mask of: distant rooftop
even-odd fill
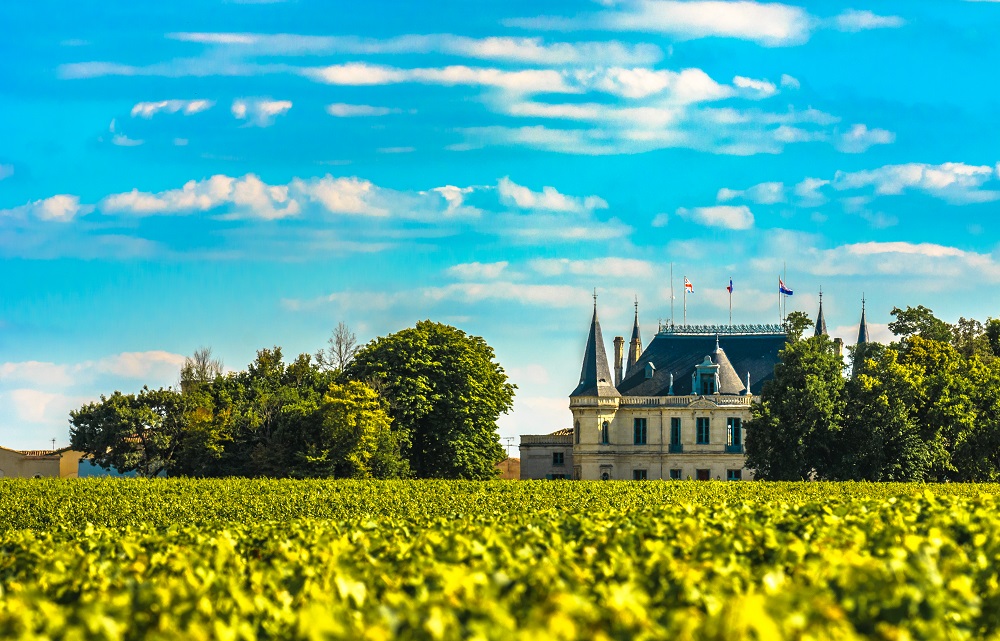
[[[782,325],[774,324],[693,325],[677,325],[661,322],[658,331],[658,335],[771,335],[779,334],[783,336],[786,332]]]

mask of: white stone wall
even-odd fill
[[[707,470],[708,478],[726,480],[730,470],[738,470],[743,481],[753,479],[752,471],[745,467],[745,454],[727,452],[727,419],[733,417],[748,421],[750,417],[749,397],[693,397],[656,397],[641,399],[617,399],[575,398],[570,402],[575,424],[580,426],[580,437],[573,454],[575,478],[598,480],[606,473],[611,480],[631,480],[635,470],[645,470],[647,479],[670,479],[670,469],[680,470],[681,479],[698,478],[698,470]],[[682,453],[670,452],[670,427],[673,416],[681,418],[681,437]],[[647,420],[647,440],[645,445],[634,445],[634,421],[637,417]],[[697,417],[710,419],[709,440],[708,444],[698,444],[696,436]],[[601,423],[608,421],[609,443],[601,444]]]

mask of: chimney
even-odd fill
[[[614,357],[615,383],[616,387],[621,384],[622,376],[622,363],[624,355],[624,339],[621,335],[614,338]]]

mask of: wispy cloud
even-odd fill
[[[846,132],[837,136],[835,146],[839,151],[847,153],[862,153],[872,146],[878,144],[890,144],[895,142],[895,134],[885,129],[869,129],[865,124],[855,124]]]
[[[876,195],[899,195],[909,190],[917,190],[954,204],[962,204],[994,201],[1000,199],[1000,192],[996,189],[982,189],[987,183],[996,181],[995,167],[984,165],[972,165],[951,162],[938,165],[911,163],[884,166],[875,169],[852,172],[837,172],[832,184],[836,190],[853,190],[871,187]]]
[[[476,38],[447,34],[408,35],[385,39],[363,38],[351,36],[323,36],[292,34],[232,33],[200,33],[187,32],[167,34],[170,39],[240,49],[252,55],[290,56],[341,54],[375,55],[384,54],[443,54],[466,58],[503,61],[515,63],[553,65],[646,65],[658,63],[664,57],[660,47],[649,44],[631,44],[614,41],[598,42],[547,42],[537,37],[496,37]]]
[[[185,115],[193,115],[209,109],[215,104],[214,101],[206,100],[183,100],[174,99],[152,102],[140,102],[134,105],[131,111],[131,116],[149,119],[158,113],[176,113],[181,112]]]
[[[751,228],[754,223],[754,217],[749,207],[744,205],[738,206],[718,205],[709,207],[679,208],[676,213],[680,217],[702,225],[733,230],[743,230]]]
[[[276,117],[286,113],[292,108],[293,102],[286,100],[272,100],[264,98],[254,98],[252,99],[239,99],[232,101],[231,112],[234,117],[240,120],[246,120],[250,125],[264,127],[272,125]]]
[[[507,177],[503,177],[498,183],[497,187],[501,200],[505,204],[523,209],[536,210],[544,210],[562,212],[578,212],[608,208],[608,203],[598,196],[576,197],[564,195],[551,186],[544,186],[541,192],[536,192],[513,182]]]
[[[897,16],[878,16],[870,11],[849,10],[829,19],[818,18],[799,7],[777,3],[762,3],[745,0],[732,1],[712,0],[623,0],[609,3],[610,9],[573,17],[545,16],[511,19],[504,22],[510,26],[533,29],[561,31],[591,30],[595,29],[663,34],[678,39],[691,39],[718,37],[746,40],[770,47],[799,45],[807,41],[815,29],[826,27],[851,32],[880,28],[902,27],[906,22]]]
[[[886,28],[898,28],[907,24],[904,19],[898,16],[880,16],[868,10],[861,10],[849,9],[829,21],[835,29],[846,32],[858,32],[868,30]]]
[[[335,117],[374,117],[383,116],[396,113],[400,113],[400,109],[359,104],[333,103],[324,108],[328,114]]]
[[[654,272],[654,265],[648,261],[637,259],[614,257],[590,259],[535,259],[528,262],[528,267],[540,275],[551,277],[569,275],[606,278],[644,278],[652,276]]]
[[[19,218],[32,217],[42,221],[65,223],[71,222],[78,214],[87,213],[93,207],[81,206],[78,195],[60,194],[47,198],[34,201],[24,205],[8,209],[0,210],[0,217],[14,217]]]
[[[479,262],[465,263],[452,266],[446,269],[445,273],[451,276],[464,280],[491,280],[499,278],[505,271],[509,265],[508,261],[500,261],[491,263],[483,263]]]
[[[268,186],[252,173],[240,178],[234,178],[223,175],[216,175],[204,180],[186,182],[181,189],[168,190],[156,193],[142,192],[136,189],[131,191],[107,196],[99,204],[102,211],[113,213],[125,213],[135,215],[183,214],[208,211],[227,205],[232,207],[231,213],[266,219],[286,218],[300,213],[300,206],[298,202],[290,198],[288,186]]]

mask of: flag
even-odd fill
[[[789,289],[784,283],[782,279],[779,276],[779,293],[786,295],[793,295],[793,290]]]
[[[694,287],[692,283],[686,278],[688,277],[684,277],[684,283],[685,291],[692,293],[694,293]]]
[[[727,289],[727,291],[731,294],[733,291],[733,283],[731,278],[728,286]]]

